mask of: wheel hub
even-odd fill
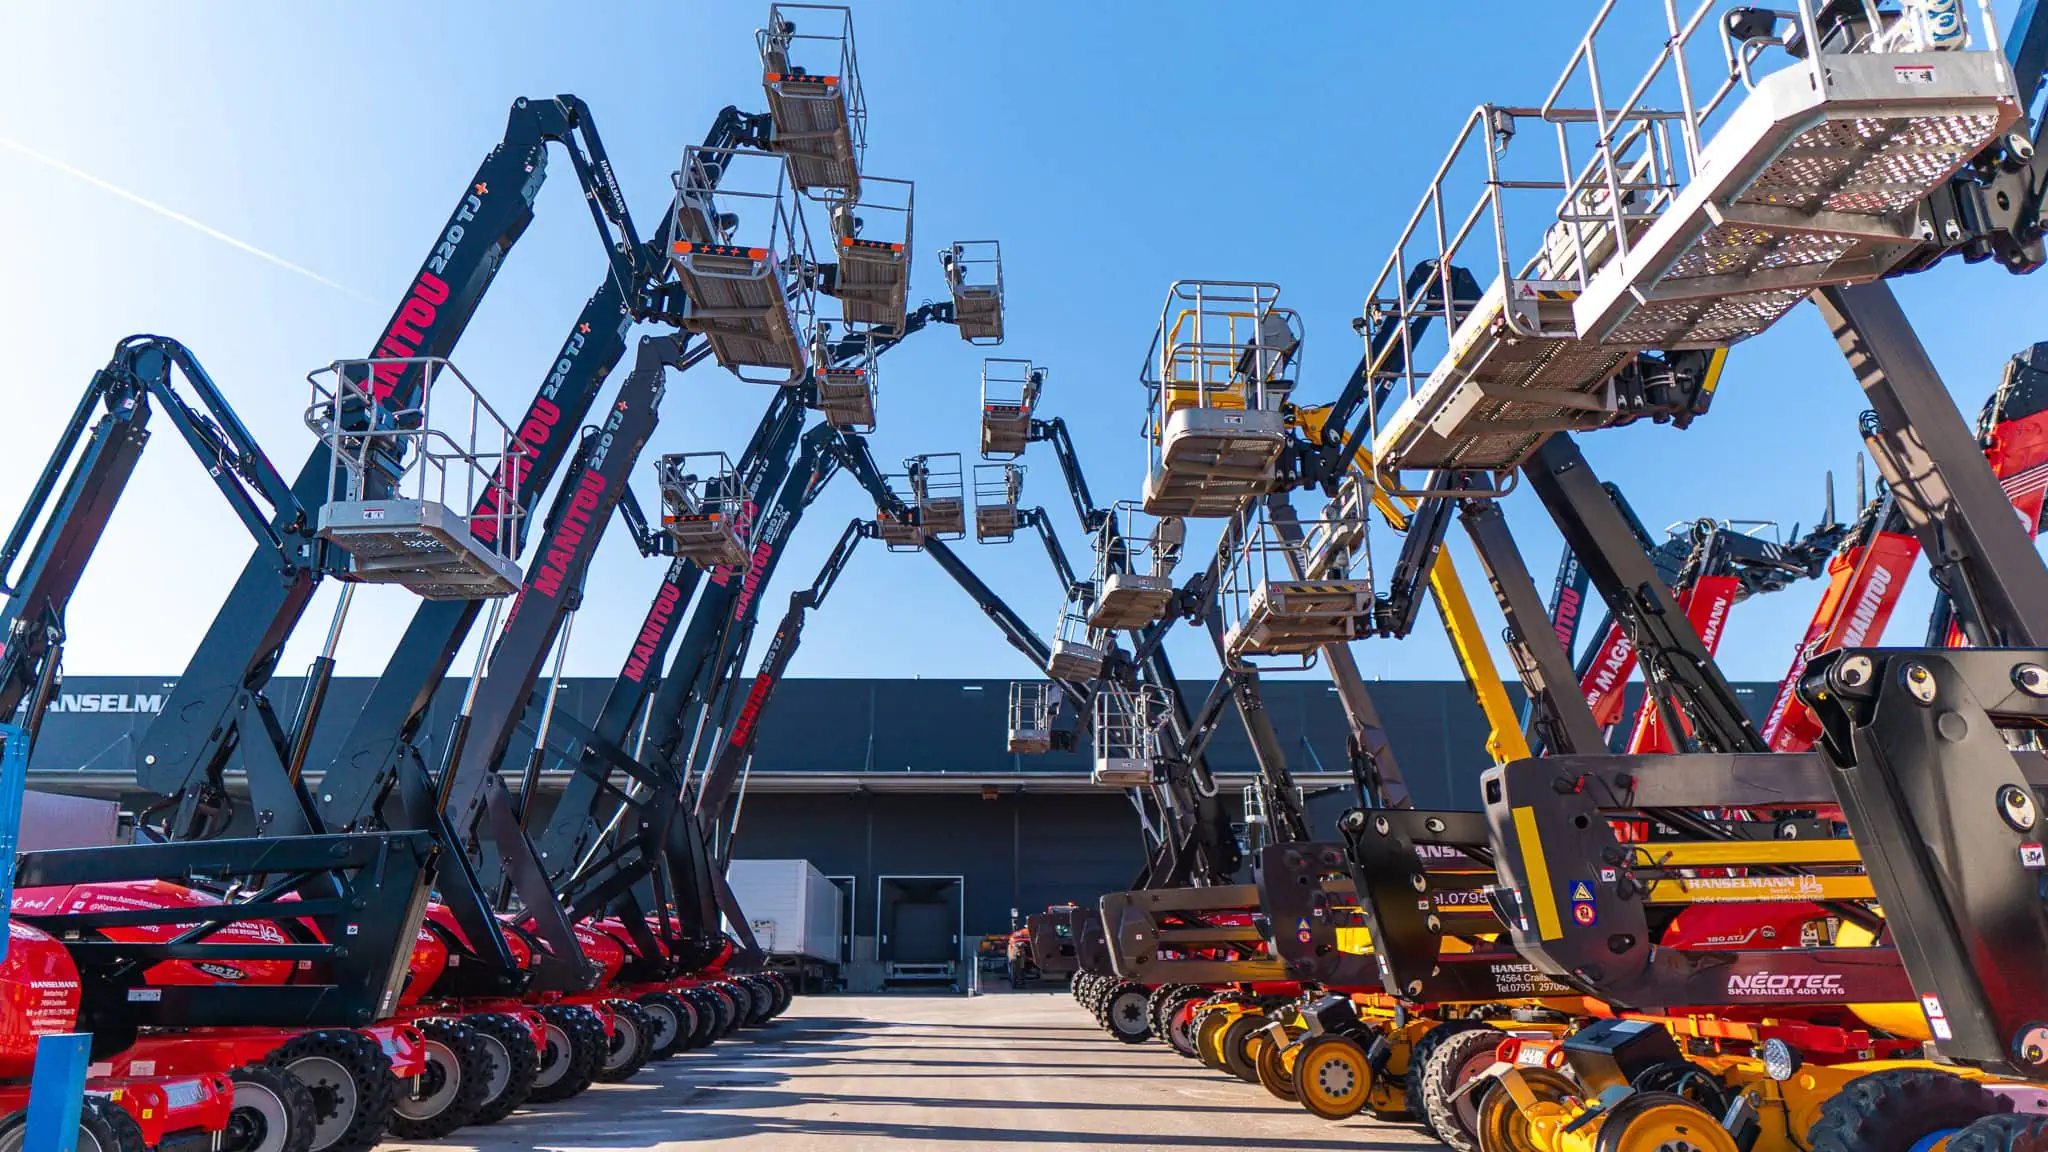
[[[459,1062],[453,1051],[439,1041],[429,1041],[427,1045],[427,1063],[423,1072],[399,1098],[395,1106],[396,1111],[407,1119],[421,1120],[437,1116],[451,1105],[461,1090],[461,1073]]]
[[[542,1054],[536,1084],[542,1087],[551,1086],[561,1079],[567,1072],[571,1059],[571,1040],[560,1026],[551,1021],[545,1027],[545,1048]]]
[[[322,1056],[308,1056],[293,1062],[287,1069],[306,1085],[314,1101],[316,1121],[312,1148],[323,1149],[338,1140],[353,1121],[358,1106],[357,1087],[346,1069],[333,1059]]]
[[[605,1069],[611,1070],[621,1067],[629,1061],[638,1048],[638,1028],[636,1023],[623,1014],[615,1017],[614,1027],[610,1040]]]
[[[257,1085],[239,1081],[233,1085],[234,1102],[223,1137],[222,1152],[261,1152],[274,1146],[281,1147],[288,1124],[285,1105],[277,1096]],[[276,1142],[271,1139],[273,1133],[277,1134]]]
[[[497,1037],[483,1034],[482,1040],[490,1058],[490,1070],[487,1080],[486,1101],[495,1101],[503,1094],[509,1084],[511,1073],[511,1058],[509,1052]]]
[[[643,1004],[643,1009],[649,1014],[653,1027],[654,1048],[660,1049],[668,1047],[674,1040],[680,1030],[680,1024],[672,1010],[665,1005],[657,1004]]]

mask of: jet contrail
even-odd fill
[[[20,153],[47,166],[178,223],[285,270],[307,278],[368,304],[378,303],[365,294],[222,232],[204,223],[33,149],[11,138],[0,136],[0,145]]]

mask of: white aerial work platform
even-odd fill
[[[1482,107],[1469,119],[1367,297],[1371,314],[1397,319],[1409,345],[1393,410],[1375,421],[1373,452],[1385,487],[1416,496],[1446,490],[1496,496],[1512,484],[1510,474],[1551,433],[1602,428],[1642,418],[1683,419],[1705,406],[1720,359],[1701,375],[1643,403],[1643,389],[1624,375],[1645,351],[1719,351],[1765,330],[1816,289],[1882,278],[1922,242],[1921,203],[2018,120],[2022,112],[1985,3],[1972,41],[1958,2],[1938,30],[1912,6],[1904,13],[1858,4],[1823,24],[1821,0],[1730,12],[1703,0],[1686,10],[1670,3],[1645,72],[1621,67],[1631,22],[1609,20],[1617,5],[1605,4],[1544,103],[1534,108]],[[1477,301],[1407,290],[1406,276],[1433,260],[1442,270],[1462,261],[1494,279]],[[1533,216],[1546,228],[1540,250],[1523,262],[1510,259],[1510,241]],[[1446,208],[1446,188],[1459,180],[1483,186],[1477,204],[1463,217]],[[1549,159],[1547,172],[1508,145],[1520,133],[1556,137],[1534,150]],[[1403,482],[1410,472],[1477,473],[1479,480]]]
[[[1234,514],[1244,500],[1271,491],[1288,430],[1283,412],[1300,346],[1300,318],[1278,305],[1279,286],[1263,283],[1181,280],[1171,286],[1140,378],[1148,392],[1148,468],[1142,505],[1146,512],[1161,516],[1219,517]]]
[[[327,448],[328,491],[318,515],[316,534],[349,553],[351,578],[359,582],[397,584],[432,600],[472,600],[507,596],[519,590],[523,515],[515,480],[527,470],[517,458],[529,451],[465,376],[442,357],[386,357],[337,361],[308,374],[312,397],[303,418]],[[416,406],[399,410],[385,407],[383,378],[415,368],[422,373]]]

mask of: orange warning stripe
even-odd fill
[[[756,260],[766,259],[769,255],[768,250],[761,248],[744,248],[726,245],[700,244],[684,241],[677,241],[672,244],[672,253],[682,255],[698,252],[713,256],[724,256],[743,257]]]

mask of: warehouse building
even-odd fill
[[[732,832],[735,858],[806,858],[843,888],[843,951],[852,988],[877,982],[876,938],[894,900],[939,900],[949,908],[964,952],[983,936],[1008,931],[1014,915],[1128,886],[1143,865],[1144,849],[1136,814],[1124,794],[1093,787],[1086,757],[1077,754],[1015,755],[1006,751],[1007,680],[790,679],[779,687],[767,710]],[[155,799],[135,791],[134,748],[175,684],[162,678],[77,676],[67,679],[45,722],[31,767],[32,788],[118,799],[132,813]],[[1484,721],[1462,682],[1390,681],[1370,685],[1409,787],[1420,807],[1477,807],[1477,776],[1486,766]],[[1333,688],[1312,678],[1264,681],[1263,694],[1297,780],[1311,794],[1319,827],[1350,801],[1343,714]],[[310,783],[373,684],[369,678],[338,678],[308,759]],[[1236,715],[1228,713],[1207,754],[1211,768],[1230,795],[1249,782],[1256,765]],[[461,684],[444,686],[424,727],[429,763],[435,763],[460,706]],[[610,680],[564,680],[556,706],[584,720],[595,717]],[[280,717],[292,717],[297,709],[297,683],[279,682],[272,695]],[[1767,708],[1774,685],[1737,686],[1753,716]],[[532,710],[505,763],[523,766],[533,741]],[[540,804],[551,804],[566,774],[554,763],[542,774]]]

